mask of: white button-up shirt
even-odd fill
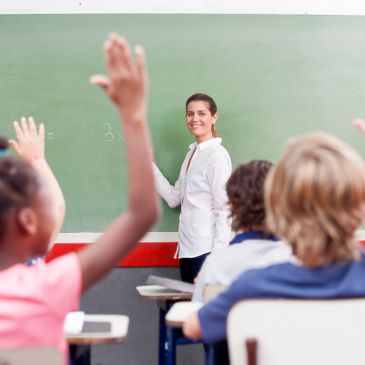
[[[221,144],[221,138],[213,138],[199,144],[195,143],[191,144],[180,171],[179,177],[174,186],[169,183],[154,163],[153,168],[157,189],[160,195],[171,208],[181,205],[179,221],[178,244],[178,258],[190,258],[198,256],[229,244],[231,232],[231,222],[226,191],[226,183],[231,174],[232,168],[229,154]],[[186,170],[191,157],[191,161],[188,170]]]

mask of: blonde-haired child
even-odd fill
[[[202,338],[207,344],[214,344],[226,340],[226,324],[228,312],[237,301],[248,298],[320,298],[365,297],[365,253],[355,244],[354,234],[365,216],[365,164],[361,157],[350,147],[335,137],[324,133],[316,133],[302,136],[289,141],[282,156],[267,178],[265,189],[265,197],[268,225],[272,232],[286,241],[293,249],[296,261],[271,266],[267,268],[251,270],[243,274],[221,295],[201,308],[198,313],[192,315],[185,323],[184,330],[185,335],[193,339]]]

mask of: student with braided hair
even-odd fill
[[[111,270],[117,263],[145,234],[158,218],[158,202],[155,192],[148,132],[146,123],[147,93],[147,77],[143,51],[140,47],[135,50],[135,65],[132,59],[127,41],[113,33],[106,42],[104,50],[109,72],[109,77],[97,75],[90,79],[93,83],[102,87],[116,106],[121,118],[125,137],[129,183],[128,206],[127,211],[114,220],[97,242],[78,252],[65,255],[48,263],[39,262],[29,268],[24,263],[28,257],[45,254],[54,235],[58,231],[64,213],[62,194],[44,158],[44,126],[37,127],[32,118],[22,118],[21,122],[14,125],[18,141],[10,142],[20,157],[0,157],[0,348],[39,347],[56,347],[64,356],[64,363],[67,364],[67,346],[63,330],[64,318],[68,312],[77,309],[81,294]]]

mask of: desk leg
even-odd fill
[[[159,310],[159,357],[158,364],[161,365],[165,365],[166,363],[166,345],[167,347],[166,338],[166,329],[165,320],[166,310],[160,307]]]
[[[69,347],[70,359],[70,365],[91,365],[91,347],[87,345],[70,345]]]
[[[166,326],[166,365],[175,365],[176,361],[176,337],[177,339],[176,329],[172,328],[173,327]]]

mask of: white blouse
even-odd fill
[[[231,222],[226,191],[226,183],[232,172],[231,160],[227,151],[221,144],[221,138],[213,138],[199,144],[195,143],[191,144],[180,171],[179,177],[174,186],[169,183],[157,166],[153,163],[153,169],[158,192],[171,208],[181,205],[181,210],[179,219],[178,246],[178,258],[192,258],[228,245],[231,234]],[[187,173],[186,168],[192,155],[191,161]]]

